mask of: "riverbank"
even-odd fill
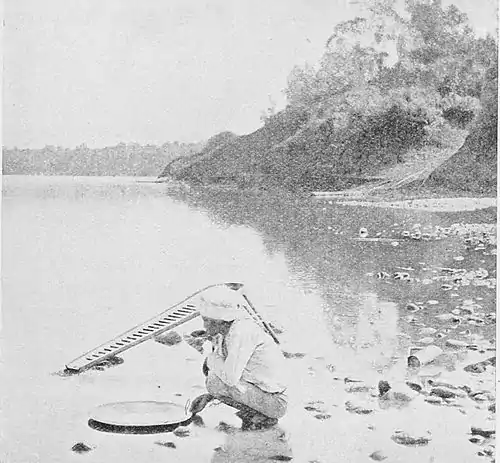
[[[453,198],[445,197],[440,198],[432,198],[410,199],[396,201],[364,200],[346,200],[336,202],[339,204],[346,205],[400,209],[417,210],[425,210],[431,212],[452,212],[471,211],[493,207],[497,207],[497,198],[488,197],[484,198],[457,197]]]
[[[354,189],[339,191],[293,192],[280,188],[246,187],[241,189],[235,185],[207,185],[203,186],[191,185],[185,182],[172,181],[171,186],[187,191],[196,190],[197,188],[210,189],[216,191],[243,191],[249,194],[268,194],[290,198],[304,198],[312,197],[318,200],[333,201],[343,205],[390,208],[404,209],[423,210],[430,212],[452,212],[469,211],[497,207],[497,196],[490,192],[481,194],[469,193],[465,196],[463,191],[444,189],[402,189],[386,191],[379,191]],[[156,182],[166,184],[171,183],[166,178]]]

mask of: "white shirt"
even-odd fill
[[[253,321],[248,319],[241,319],[233,322],[227,335],[217,337],[213,342],[213,352],[209,354],[207,364],[210,370],[229,386],[241,388],[240,381],[245,381],[253,384],[263,390],[270,393],[283,392],[286,388],[284,381],[284,357],[279,347],[269,335]]]

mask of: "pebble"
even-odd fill
[[[350,401],[346,401],[345,406],[346,410],[352,413],[359,414],[364,414],[362,415],[370,414],[374,412],[374,409],[365,407],[364,405],[356,404]]]
[[[164,447],[171,448],[175,449],[176,448],[176,444],[175,443],[170,441],[166,442],[162,442],[158,441],[154,444]]]
[[[368,230],[366,228],[362,227],[361,229],[360,227],[359,234],[358,232],[360,238],[364,238],[368,236]]]
[[[473,396],[470,397],[477,402],[484,402],[488,400],[488,396],[484,394],[476,394]]]
[[[175,435],[178,437],[186,437],[190,435],[190,430],[189,428],[184,426],[179,426],[181,427],[176,428],[173,433]]]
[[[315,418],[319,420],[324,420],[332,418],[330,414],[322,413],[314,416]]]
[[[431,395],[434,395],[439,397],[443,399],[446,399],[455,398],[460,395],[457,390],[454,390],[447,387],[433,387],[430,392]]]
[[[169,331],[165,333],[155,337],[155,341],[165,345],[172,346],[181,343],[183,339],[176,331]]]
[[[495,365],[495,357],[493,357],[484,361],[483,361],[468,365],[464,367],[464,371],[471,373],[482,373],[486,371],[486,367],[489,365]]]
[[[362,383],[363,381],[347,377],[344,378],[344,383]]]
[[[124,363],[124,359],[120,357],[116,356],[112,356],[105,359],[99,363],[93,366],[92,369],[102,371],[106,368],[109,368],[114,366],[119,365]]]
[[[346,392],[351,393],[370,392],[371,388],[371,387],[365,385],[361,385],[359,386],[352,386],[346,389]]]
[[[463,369],[468,373],[483,373],[486,371],[486,367],[483,364],[479,363],[474,363],[470,365],[468,365]]]
[[[435,305],[439,304],[439,301],[435,300],[431,300],[427,301],[427,304],[430,305]]]
[[[455,261],[463,261],[464,259],[464,257],[462,256],[457,256],[453,258]]]
[[[474,322],[474,324],[483,324],[484,322],[484,321],[481,317],[470,315],[467,318],[468,322]]]
[[[406,310],[407,310],[411,312],[416,312],[422,309],[414,303],[410,303],[406,305]]]
[[[84,453],[88,452],[92,450],[92,448],[82,442],[79,442],[74,445],[73,446],[71,450],[74,452],[79,453]]]
[[[381,451],[376,451],[369,455],[369,456],[372,460],[377,461],[382,461],[388,458],[386,457],[388,456],[384,455]]]
[[[303,358],[307,354],[299,352],[293,353],[292,353],[284,351],[283,354],[285,358],[292,359]]]
[[[390,390],[379,397],[380,401],[381,408],[396,407],[401,408],[413,400],[413,397],[411,397],[407,394],[402,392]]]
[[[485,438],[481,436],[474,436],[470,438],[469,437],[469,441],[472,443],[481,445],[485,440]]]
[[[471,434],[474,435],[478,435],[483,437],[488,438],[492,437],[495,433],[496,432],[495,429],[489,430],[484,429],[477,427],[475,427],[471,426]]]
[[[456,390],[459,389],[468,388],[468,386],[462,386],[458,387],[452,384],[434,379],[431,378],[427,380],[427,382],[430,386],[437,387],[443,387]],[[468,391],[471,391],[470,387]]]
[[[443,400],[440,397],[436,396],[429,396],[424,399],[428,403],[436,405],[441,405],[443,404]]]
[[[469,394],[469,395],[473,400],[482,402],[485,401],[492,401],[496,398],[494,394],[493,395],[490,391],[486,391],[482,390],[484,391],[477,391],[473,393]]]
[[[284,333],[284,329],[283,328],[276,325],[276,324],[269,322],[269,324],[271,328],[274,332],[276,334],[282,334]]]
[[[391,438],[395,442],[402,445],[414,446],[427,445],[431,440],[430,435],[420,436],[413,436],[408,433],[401,431],[396,431]]]
[[[324,412],[324,408],[321,406],[317,406],[312,403],[310,404],[305,406],[304,409],[308,411],[314,412],[318,412],[322,413]]]
[[[413,390],[417,392],[421,392],[423,389],[422,385],[413,382],[407,381],[406,380],[406,385],[409,387]]]
[[[445,344],[449,347],[458,348],[464,348],[468,347],[469,343],[459,340],[448,339]]]
[[[432,335],[436,333],[438,331],[434,328],[430,327],[425,327],[427,328],[422,328],[419,332],[419,334],[424,335]]]
[[[488,456],[492,457],[494,453],[494,450],[490,448],[482,448],[482,450],[477,452],[477,455],[482,456]],[[494,463],[495,460],[493,460],[493,463]]]

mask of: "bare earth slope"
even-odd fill
[[[429,180],[431,184],[454,188],[466,191],[481,193],[492,193],[496,192],[497,176],[497,139],[498,117],[497,103],[498,99],[498,73],[496,67],[492,67],[486,74],[481,101],[482,105],[482,110],[473,128],[462,146],[455,155],[433,172]]]
[[[442,191],[465,191],[483,195],[496,193],[497,171],[497,70],[493,67],[486,75],[482,97],[482,110],[470,131],[449,128],[446,134],[446,142],[440,146],[423,144],[417,136],[411,138],[403,145],[397,141],[397,122],[378,128],[376,119],[373,124],[355,124],[343,131],[333,130],[329,120],[308,120],[307,114],[288,108],[274,116],[260,129],[250,134],[241,136],[219,134],[203,151],[190,157],[175,161],[168,165],[160,177],[168,177],[194,184],[211,185],[227,185],[243,187],[280,187],[289,190],[310,191],[338,191],[340,195],[369,196],[401,191],[407,188],[419,188],[425,184],[426,190],[438,189]]]

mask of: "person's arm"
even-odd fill
[[[237,386],[240,381],[243,371],[257,346],[250,332],[243,330],[238,330],[236,333],[232,333],[227,348],[228,354],[225,360],[221,357],[217,355],[212,357],[211,367],[213,372],[225,383],[230,386]]]

